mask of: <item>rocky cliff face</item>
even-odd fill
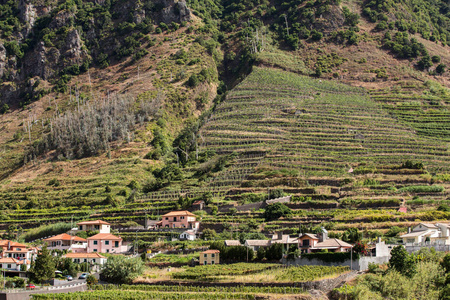
[[[180,1],[176,0],[163,0],[162,3],[164,5],[164,9],[162,11],[161,18],[162,22],[166,23],[177,22],[182,22],[191,20],[191,14],[190,10],[187,6],[186,2],[183,0]]]
[[[52,0],[44,2],[33,0],[20,0],[17,6],[18,18],[21,24],[13,34],[17,47],[22,53],[11,51],[11,45],[0,44],[0,78],[3,82],[0,86],[0,92],[3,96],[8,94],[9,98],[0,101],[11,103],[22,101],[18,99],[10,99],[10,97],[18,98],[27,87],[26,78],[37,77],[52,82],[57,81],[62,70],[75,65],[81,66],[86,61],[97,62],[99,55],[106,55],[113,58],[118,50],[128,50],[131,46],[125,39],[140,29],[124,32],[116,29],[119,25],[131,22],[136,26],[144,23],[145,27],[150,21],[156,25],[162,22],[169,24],[173,22],[178,23],[191,20],[191,12],[184,0],[158,0],[147,2],[132,0],[118,2],[114,4],[101,0],[88,0],[102,9],[96,9],[102,13],[96,15],[91,5],[79,4],[74,7],[70,4],[57,6],[58,2]],[[133,40],[140,39],[134,35]]]
[[[25,37],[29,35],[35,23],[37,17],[37,13],[35,8],[33,4],[28,0],[21,0],[19,4],[20,14],[20,20],[22,21],[24,25],[23,36],[26,36]]]

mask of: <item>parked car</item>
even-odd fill
[[[78,279],[86,279],[89,274],[87,273],[82,273],[79,277]]]
[[[64,277],[69,281],[72,281],[73,279],[73,277],[69,275],[65,275]]]
[[[36,286],[34,284],[30,283],[26,285],[26,289],[28,290],[32,290],[36,288]]]

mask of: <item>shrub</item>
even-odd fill
[[[265,209],[264,214],[264,218],[268,221],[278,219],[281,217],[287,216],[291,214],[291,209],[285,205],[281,203],[273,203],[275,204],[268,205]]]
[[[130,283],[138,276],[142,274],[144,267],[144,263],[140,257],[130,258],[120,255],[109,257],[107,261],[104,266],[102,273],[102,278],[105,280],[116,284],[121,283]]]

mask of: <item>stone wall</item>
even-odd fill
[[[325,266],[347,266],[353,270],[358,271],[363,271],[367,270],[370,263],[381,264],[389,262],[389,256],[377,257],[364,256],[359,259],[356,259],[352,261],[349,259],[342,262],[325,262],[321,260],[314,258],[313,259],[299,258],[295,260],[283,260],[283,263],[290,265],[315,265],[320,266],[318,265]]]
[[[13,292],[4,292],[0,293],[0,300],[27,300],[32,299],[31,296],[33,294],[43,294],[64,293],[82,291],[86,291],[88,286],[84,283],[82,284],[75,284],[70,287],[51,287],[40,290],[26,291],[28,290],[16,290]]]

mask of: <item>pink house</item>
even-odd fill
[[[99,233],[87,239],[88,243],[87,252],[90,253],[94,252],[105,253],[119,253],[123,252],[122,247],[122,238],[113,235],[109,233]]]
[[[48,249],[53,250],[66,250],[71,251],[75,253],[85,253],[87,250],[87,240],[77,236],[72,236],[68,234],[64,233],[42,240],[48,245]]]
[[[162,216],[162,219],[157,225],[162,228],[185,228],[189,229],[198,230],[200,222],[196,221],[196,216],[188,211],[173,211]]]

